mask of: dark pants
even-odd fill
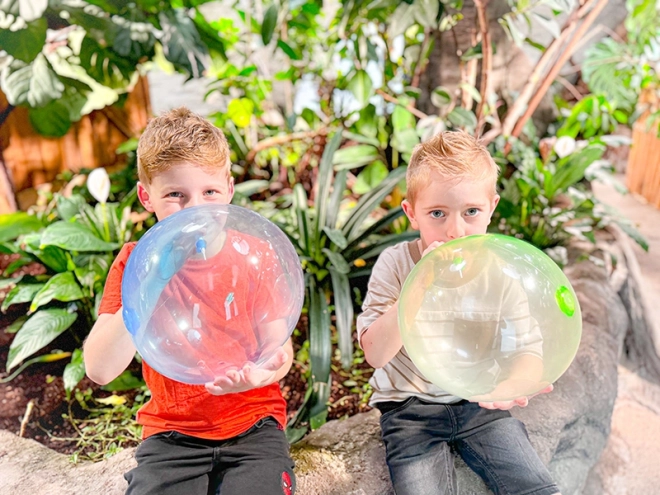
[[[396,495],[442,495],[459,493],[454,468],[452,449],[460,455],[469,467],[477,473],[496,495],[554,495],[560,491],[529,441],[525,426],[506,411],[485,409],[465,400],[455,404],[434,404],[411,398],[403,402],[389,402],[375,405],[382,411],[381,421],[382,435],[386,447],[387,461]]]
[[[229,440],[219,441],[200,439],[172,431],[154,435],[143,441],[136,451],[137,467],[126,473],[125,477],[129,484],[126,495],[137,495],[291,495],[295,493],[294,463],[289,455],[289,446],[284,434],[274,419],[266,418],[259,421],[247,432]]]

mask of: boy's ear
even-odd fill
[[[401,204],[403,210],[410,222],[413,229],[419,230],[419,226],[417,221],[415,215],[414,209],[411,203],[407,200],[403,200]]]
[[[489,224],[492,217],[492,216],[500,200],[500,196],[497,194],[495,194],[491,202],[491,209],[489,217]]]
[[[234,178],[231,176],[229,176],[228,183],[228,203],[231,203],[235,190],[234,187]]]
[[[137,192],[138,198],[146,210],[153,213],[154,209],[151,200],[150,195],[146,187],[140,182],[138,182],[137,187]]]

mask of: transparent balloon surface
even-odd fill
[[[581,338],[582,322],[579,304],[571,284],[556,263],[539,249],[523,241],[503,235],[486,234],[465,237],[443,244],[422,258],[405,281],[399,301],[399,324],[405,349],[416,366],[427,379],[449,393],[468,400],[489,402],[509,400],[536,393],[556,381],[566,370],[576,355]]]
[[[153,369],[172,379],[189,384],[202,384],[226,375],[226,371],[239,369],[248,363],[262,364],[276,353],[289,338],[300,316],[304,297],[303,273],[297,253],[286,235],[274,224],[258,214],[238,206],[209,204],[184,209],[157,223],[141,238],[128,259],[122,282],[123,317],[138,352]]]

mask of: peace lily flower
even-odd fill
[[[104,167],[94,169],[88,176],[87,181],[87,188],[92,196],[101,204],[105,204],[109,196],[111,183],[109,177]]]
[[[575,152],[577,147],[575,139],[574,139],[569,136],[563,136],[558,138],[554,146],[554,150],[559,158],[563,158]]]

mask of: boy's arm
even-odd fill
[[[86,373],[91,380],[104,386],[121,374],[127,368],[137,351],[123,322],[122,314],[121,287],[125,266],[132,249],[133,243],[127,243],[122,248],[109,270],[99,310],[99,316],[82,347]]]
[[[122,373],[128,367],[136,352],[132,339],[123,322],[122,313],[122,307],[114,313],[104,313],[99,316],[83,346],[83,351],[86,373],[91,380],[101,385],[109,383]]]
[[[379,316],[362,334],[360,340],[360,344],[365,354],[366,361],[374,368],[381,368],[391,361],[401,349],[403,345],[400,335],[398,321],[398,301],[395,301],[392,306]]]
[[[365,354],[365,358],[369,364],[375,368],[382,368],[393,359],[403,346],[399,326],[399,298],[404,280],[400,279],[396,262],[385,250],[378,259],[373,269],[369,284],[368,292],[363,305],[363,312],[358,319],[359,342]],[[412,293],[408,300],[420,306],[423,299],[423,286],[411,288]],[[437,241],[430,244],[422,253],[422,257],[443,243]],[[406,313],[408,318],[416,313],[419,308],[408,307]]]
[[[403,346],[399,331],[398,316],[398,301],[403,282],[402,278],[398,273],[396,260],[391,251],[385,250],[378,258],[372,270],[368,285],[368,290],[362,308],[363,312],[357,318],[358,341],[365,354],[366,361],[374,368],[382,368],[393,359]]]

